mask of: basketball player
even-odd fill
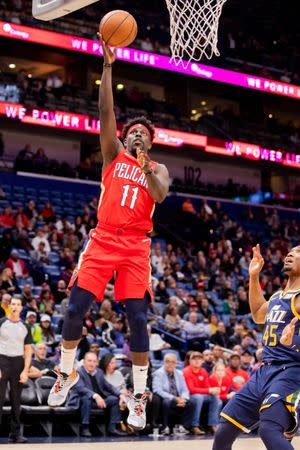
[[[169,185],[169,175],[165,166],[151,161],[148,153],[151,148],[154,135],[154,127],[145,117],[135,118],[125,125],[122,135],[123,144],[118,140],[112,88],[112,66],[115,60],[114,52],[103,41],[104,57],[104,64],[99,96],[100,120],[101,131],[100,136],[101,150],[103,158],[101,193],[98,210],[98,223],[96,228],[91,230],[88,243],[80,256],[78,264],[70,282],[71,292],[69,307],[64,320],[62,336],[63,341],[60,373],[49,395],[48,404],[53,407],[63,404],[71,387],[78,381],[78,376],[74,368],[74,363],[77,346],[81,336],[83,318],[94,300],[102,300],[106,285],[115,274],[115,299],[124,301],[130,328],[130,345],[134,385],[134,394],[128,405],[129,411],[128,424],[136,429],[143,429],[146,424],[145,410],[146,402],[145,394],[148,366],[149,340],[147,330],[147,309],[152,296],[151,286],[150,249],[151,239],[146,236],[152,229],[152,217],[156,202],[162,202],[168,193]]]
[[[233,443],[241,431],[248,433],[253,429],[259,427],[259,435],[268,450],[289,450],[294,449],[290,441],[298,429],[297,408],[300,391],[300,338],[299,334],[300,324],[297,320],[300,316],[300,246],[293,248],[285,258],[283,270],[289,277],[286,288],[273,294],[269,301],[265,301],[259,282],[259,274],[264,264],[259,245],[253,248],[253,258],[249,266],[250,284],[250,293],[249,297],[252,316],[255,322],[259,324],[265,323],[263,339],[263,364],[253,375],[249,381],[233,398],[225,407],[221,413],[221,421],[215,436],[213,450],[231,450]]]

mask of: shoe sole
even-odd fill
[[[138,427],[132,424],[127,421],[127,423],[128,427],[132,429],[134,431],[140,431],[144,429],[145,429],[146,425],[142,427]]]
[[[59,406],[63,405],[66,400],[68,394],[70,390],[79,380],[79,376],[78,373],[76,377],[69,387],[68,391],[67,391],[65,396],[59,401],[53,402],[49,401],[49,397],[48,400],[48,406],[53,407]]]

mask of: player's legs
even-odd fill
[[[290,442],[284,437],[284,431],[289,428],[292,420],[291,415],[282,401],[280,400],[273,404],[270,408],[264,409],[261,413],[260,419],[259,434],[267,449],[268,450],[291,450],[294,448]]]
[[[145,395],[148,370],[149,339],[147,329],[147,313],[150,297],[147,291],[144,298],[136,299],[126,299],[125,301],[127,316],[130,327],[130,347],[132,362],[134,392],[133,397],[129,402],[128,406],[129,410],[128,424],[137,429],[143,429],[146,425],[146,416],[145,412],[146,404],[146,395]]]
[[[214,439],[213,448],[212,450],[232,450],[232,446],[234,442],[237,438],[241,431],[239,428],[230,422],[223,418],[221,418],[220,423],[217,429]]]
[[[74,369],[74,365],[76,354],[78,344],[81,338],[83,320],[84,316],[91,306],[93,301],[95,300],[95,295],[88,291],[77,286],[77,280],[76,280],[71,290],[70,301],[64,320],[62,335],[63,340],[62,345],[60,372],[56,382],[51,390],[48,400],[48,404],[51,406],[60,406],[65,402],[67,395],[72,386],[74,386],[78,380],[78,375]]]

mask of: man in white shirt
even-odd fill
[[[39,247],[40,242],[44,242],[45,246],[45,250],[46,252],[50,252],[51,250],[49,242],[42,229],[40,229],[37,231],[37,235],[32,239],[31,244],[35,251],[38,251]]]

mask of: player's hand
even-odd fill
[[[148,155],[139,148],[138,147],[136,151],[137,155],[137,160],[141,168],[144,172],[149,172],[147,171],[151,170],[150,163],[150,159]]]
[[[258,244],[252,249],[253,251],[253,256],[249,266],[249,274],[250,276],[254,276],[259,274],[264,264],[264,260],[260,252],[260,245]]]
[[[25,384],[28,380],[28,372],[24,370],[23,370],[20,375],[20,377],[19,382],[23,384]]]
[[[295,330],[295,326],[298,320],[297,316],[296,318],[295,316],[290,323],[285,327],[282,333],[282,335],[280,339],[280,343],[283,345],[288,346],[292,345]]]
[[[96,34],[101,42],[103,49],[104,62],[107,64],[113,64],[115,61],[115,50],[107,45],[103,40],[102,35],[99,33]]]
[[[234,397],[235,393],[236,392],[231,391],[233,392],[231,392],[227,395],[227,399],[229,400]]]

